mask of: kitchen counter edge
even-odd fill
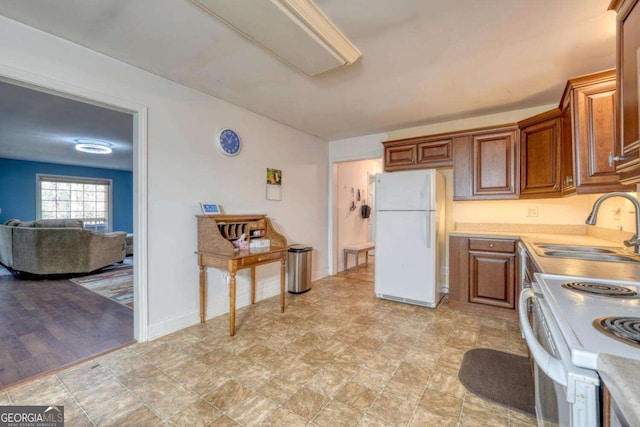
[[[613,399],[620,410],[626,422],[633,426],[640,426],[640,382],[634,380],[640,371],[640,361],[625,358],[613,355],[603,353],[598,356],[598,373],[606,385]]]

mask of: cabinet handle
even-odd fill
[[[488,247],[493,248],[494,246],[494,244],[492,243],[488,245],[490,246]]]
[[[612,167],[614,163],[615,162],[624,161],[628,160],[628,157],[623,155],[619,156],[614,156],[612,152],[609,152],[608,155],[608,163],[609,167]]]
[[[565,179],[565,185],[567,185],[567,186],[572,184],[573,182],[573,177],[571,176],[567,176]]]

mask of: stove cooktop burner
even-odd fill
[[[606,335],[619,340],[628,344],[640,347],[640,317],[624,317],[610,316],[594,319],[593,324],[596,329]]]
[[[638,292],[630,288],[615,285],[585,282],[567,282],[562,284],[562,287],[575,291],[587,293],[599,296],[621,298],[638,298],[639,296]]]

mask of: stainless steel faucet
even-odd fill
[[[613,197],[621,197],[627,199],[633,203],[635,207],[636,221],[636,233],[630,239],[623,242],[626,247],[634,247],[634,251],[636,254],[640,254],[640,240],[639,236],[640,230],[640,201],[636,198],[627,193],[621,192],[612,192],[599,197],[594,204],[591,212],[585,222],[588,225],[595,225],[597,220],[597,214],[601,204],[606,200]]]

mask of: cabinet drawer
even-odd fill
[[[254,265],[269,261],[274,260],[280,259],[281,255],[278,251],[275,253],[271,253],[257,254],[253,256],[243,257],[240,261],[240,266],[247,266]]]
[[[417,154],[418,156],[417,163],[421,165],[430,166],[443,166],[452,165],[452,144],[453,138],[429,141],[420,143],[417,144]]]
[[[392,170],[395,168],[409,168],[416,164],[416,157],[417,149],[416,144],[404,144],[406,145],[385,146],[384,153],[384,162],[385,170]]]
[[[477,251],[500,252],[511,253],[515,253],[516,249],[516,240],[505,240],[487,239],[483,239],[469,238],[469,249]]]

